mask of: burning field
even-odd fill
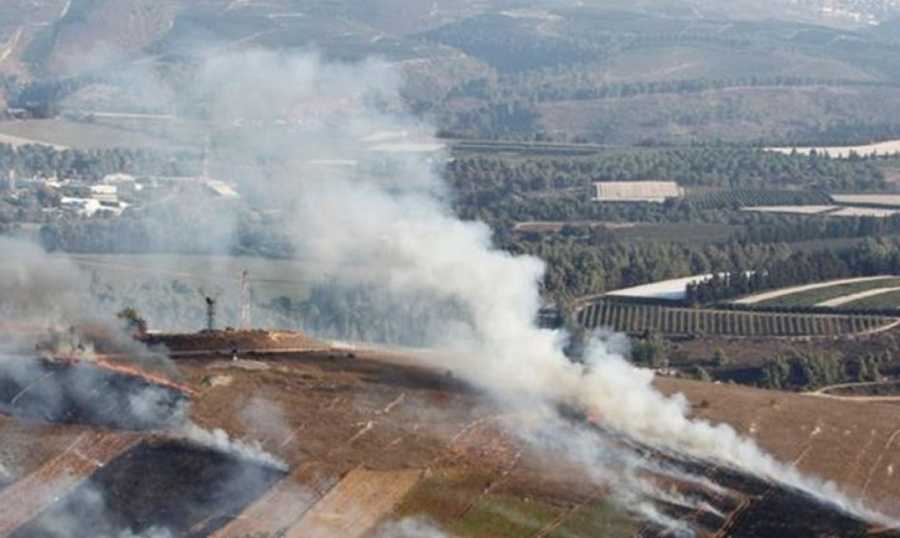
[[[359,142],[375,132],[403,132],[420,139],[431,130],[403,111],[402,84],[392,67],[376,61],[334,66],[314,57],[249,51],[202,60],[172,95],[202,102],[172,103],[174,109],[194,112],[211,126],[228,126],[227,136],[211,136],[245,176],[237,186],[243,197],[207,211],[192,200],[173,199],[134,216],[144,244],[169,252],[229,253],[249,234],[239,220],[252,212],[277,216],[278,239],[320,271],[308,304],[283,303],[288,311],[322,320],[321,330],[340,338],[376,334],[414,348],[331,345],[299,334],[216,330],[216,298],[175,292],[177,300],[206,304],[205,331],[195,335],[147,335],[147,320],[170,318],[174,306],[142,291],[123,300],[62,255],[51,257],[33,244],[0,238],[9,277],[0,281],[0,347],[0,538],[122,538],[311,536],[315,538],[653,536],[813,537],[896,536],[900,482],[893,480],[900,418],[894,408],[659,379],[626,361],[628,341],[622,336],[598,333],[573,358],[565,331],[539,327],[544,262],[497,249],[488,226],[456,217],[439,172],[442,155],[372,152]],[[313,117],[291,116],[300,103],[341,102]],[[235,318],[247,327],[252,290],[242,288]],[[354,167],[314,167],[322,160],[353,160]]]
[[[54,413],[39,389],[9,405],[21,388],[3,390],[7,418],[0,417],[0,459],[9,476],[0,488],[0,536],[48,537],[137,536],[319,536],[323,537],[450,536],[641,536],[686,535],[751,537],[900,536],[809,493],[723,464],[644,444],[573,408],[559,407],[555,430],[534,429],[534,434],[561,436],[538,443],[522,435],[523,424],[547,419],[525,411],[512,413],[442,371],[420,367],[420,360],[406,354],[333,350],[277,354],[223,364],[205,357],[179,359],[177,366],[184,392],[157,385],[169,398],[161,409],[185,408],[184,417],[164,412],[156,423],[129,412],[126,394],[143,391],[153,382],[110,371],[101,373],[97,403],[73,397],[64,400],[71,413]],[[796,457],[797,465],[850,489],[864,476],[879,499],[898,499],[900,485],[875,476],[894,456],[842,433],[856,424],[852,414],[835,412],[843,403],[796,395],[778,395],[777,407],[760,408],[772,394],[756,390],[666,381],[663,388],[706,399],[700,414],[729,421],[783,458]],[[585,474],[582,461],[571,454],[591,444],[630,457],[618,463],[633,466],[642,486],[651,489],[656,521],[630,514],[614,501],[619,486]],[[825,465],[805,455],[818,451],[817,436],[860,466],[852,473],[838,460]],[[65,387],[80,365],[41,365]],[[899,424],[890,406],[858,404],[858,410]],[[118,418],[86,412],[78,405],[102,409],[114,402],[121,406]],[[227,431],[230,436],[196,436],[178,421],[188,421],[205,431]],[[819,434],[806,427],[810,407],[818,407]],[[256,440],[243,453],[234,439]],[[263,451],[275,459],[256,459]]]
[[[177,385],[162,378],[159,382],[150,374],[142,375],[139,371],[91,361],[38,359],[20,356],[1,358],[7,364],[0,369],[0,411],[18,418],[60,423],[83,424],[116,429],[141,430],[158,429],[178,421],[188,396]]]

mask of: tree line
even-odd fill
[[[755,267],[745,265],[734,271],[713,275],[710,279],[686,286],[686,301],[690,304],[705,304],[723,301],[750,294],[793,286],[842,278],[900,273],[900,240],[883,238],[868,240],[859,245],[843,250],[798,251],[783,258],[760,264]]]

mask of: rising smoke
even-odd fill
[[[275,163],[233,178],[251,202],[282,213],[287,234],[299,258],[314,262],[336,285],[373,285],[400,299],[429,297],[435,305],[453,303],[461,315],[449,317],[429,336],[429,344],[454,352],[454,364],[441,364],[515,409],[534,409],[537,404],[567,404],[600,418],[604,426],[647,444],[726,464],[771,480],[787,483],[870,519],[878,517],[838,493],[834,487],[800,475],[794,468],[780,463],[729,427],[689,418],[690,408],[684,396],[666,397],[652,386],[653,373],[632,367],[607,340],[597,339],[588,346],[584,363],[573,363],[564,356],[565,333],[538,328],[535,321],[541,302],[539,286],[545,268],[539,259],[508,254],[493,247],[490,228],[481,223],[460,221],[449,208],[448,195],[440,176],[440,165],[446,155],[417,153],[412,142],[430,140],[431,128],[405,113],[399,96],[402,81],[391,67],[376,60],[353,65],[324,64],[315,55],[289,56],[266,52],[249,52],[217,57],[204,65],[190,85],[201,98],[210,123],[221,127],[215,137],[221,153],[246,162]],[[612,442],[604,446],[571,432],[572,457],[590,466],[607,459],[605,481],[615,484],[623,504],[677,531],[688,531],[656,510],[651,500],[697,504],[693,499],[672,499],[637,477],[645,466]],[[538,442],[532,430],[521,434]],[[388,139],[394,144],[371,144]]]
[[[430,140],[432,129],[404,112],[400,96],[402,80],[391,66],[377,60],[351,65],[325,64],[314,55],[289,56],[259,51],[220,55],[200,65],[187,85],[177,109],[202,116],[210,127],[216,154],[222,156],[249,205],[281,216],[282,229],[300,259],[314,264],[326,280],[340,286],[370,285],[388,291],[396,302],[431,300],[435,305],[453,304],[460,315],[449,317],[426,337],[429,344],[453,352],[454,364],[440,364],[490,394],[512,410],[541,415],[543,421],[517,424],[514,432],[539,447],[551,446],[587,469],[586,476],[611,486],[623,506],[676,532],[689,534],[688,527],[665,516],[653,502],[657,500],[708,510],[699,499],[675,498],[640,477],[643,471],[666,472],[632,453],[625,444],[562,423],[554,410],[564,403],[597,417],[610,430],[646,444],[730,465],[770,480],[787,483],[869,518],[876,517],[829,486],[805,477],[777,461],[729,427],[690,419],[688,402],[681,396],[666,397],[652,386],[652,373],[632,367],[604,340],[595,340],[587,349],[584,363],[572,363],[563,353],[566,334],[537,327],[535,321],[541,302],[539,286],[545,268],[539,259],[509,254],[493,247],[490,229],[482,223],[460,221],[449,208],[449,196],[439,174],[445,154],[413,152],[415,142]],[[210,238],[204,251],[217,252],[237,233],[237,215],[221,216],[200,223],[190,238],[195,242]],[[59,310],[55,299],[32,303],[38,312]],[[230,443],[219,434],[201,434],[207,444]]]
[[[95,342],[100,341],[142,370],[174,374],[177,370],[167,357],[164,349],[151,349],[134,340],[125,324],[117,324],[115,318],[104,314],[89,290],[89,280],[78,266],[64,256],[50,256],[32,243],[0,238],[0,250],[8,256],[0,266],[6,277],[0,281],[0,326],[3,330],[0,352],[0,410],[29,419],[57,421],[81,421],[97,425],[135,430],[166,429],[197,444],[278,469],[285,465],[253,443],[232,439],[223,431],[202,429],[188,419],[188,400],[174,389],[134,380],[98,362],[102,356],[95,348]]]

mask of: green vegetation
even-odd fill
[[[830,385],[851,382],[869,382],[881,380],[880,366],[885,357],[869,354],[847,362],[839,351],[795,352],[779,356],[767,363],[763,369],[762,386],[772,389],[811,390]]]
[[[538,534],[559,520],[559,526],[549,531],[547,536],[557,538],[572,536],[616,536],[633,534],[637,529],[635,520],[606,501],[587,502],[581,506],[561,507],[547,502],[538,497],[525,497],[505,491],[484,491],[491,482],[490,476],[449,470],[437,470],[434,475],[420,482],[405,498],[394,514],[400,518],[426,514],[448,532],[461,538],[481,536],[515,537]]]
[[[506,495],[488,494],[475,498],[472,505],[460,518],[449,523],[448,530],[459,537],[475,537],[488,536],[502,538],[513,538],[534,535],[550,525],[559,515],[559,508],[538,502],[529,502],[519,498]]]
[[[613,507],[608,503],[594,503],[575,508],[559,527],[548,536],[555,538],[566,538],[576,536],[627,536],[634,535],[636,528],[635,523],[620,510]]]

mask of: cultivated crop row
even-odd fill
[[[587,305],[577,312],[577,322],[588,329],[607,327],[620,332],[640,334],[650,331],[668,335],[703,335],[749,337],[770,337],[837,336],[863,333],[876,330],[896,322],[896,317],[874,315],[822,314],[775,312],[754,312],[691,308],[601,300]]]

